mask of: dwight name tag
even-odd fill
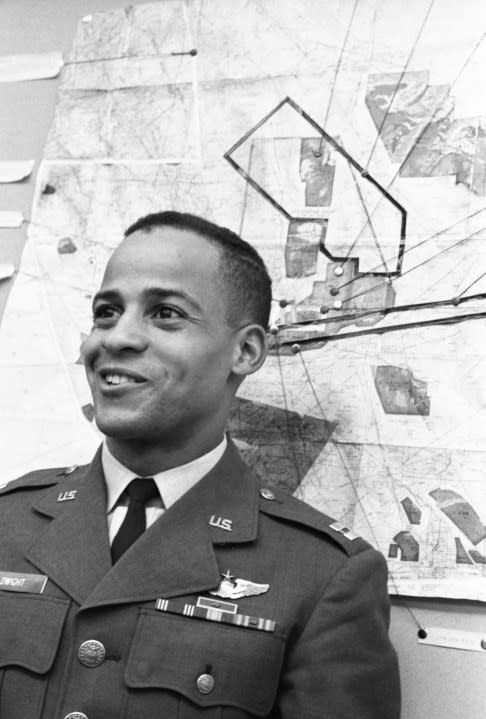
[[[43,592],[48,578],[46,575],[5,572],[0,571],[0,590],[18,592],[35,593],[39,594]]]

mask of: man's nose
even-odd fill
[[[121,352],[125,350],[130,350],[140,352],[146,348],[148,342],[147,329],[142,319],[135,314],[125,312],[111,328],[106,329],[103,333],[102,344],[107,351],[116,352]]]

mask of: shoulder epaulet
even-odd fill
[[[67,476],[74,476],[74,473],[81,468],[77,465],[72,465],[68,467],[53,468],[36,470],[30,472],[16,479],[10,481],[4,484],[0,485],[0,496],[19,490],[32,488],[33,489],[55,485]]]
[[[268,488],[261,488],[259,492],[261,497],[260,508],[263,513],[307,527],[326,535],[348,555],[354,555],[370,547],[367,541],[331,517],[321,512],[310,505],[290,495]]]

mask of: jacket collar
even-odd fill
[[[214,468],[155,522],[113,567],[111,563],[106,516],[106,491],[99,450],[83,478],[62,481],[62,491],[59,486],[47,488],[42,500],[34,505],[34,509],[52,519],[46,529],[27,552],[28,559],[85,608],[110,604],[142,601],[203,591],[217,587],[221,578],[213,544],[250,542],[256,539],[258,529],[258,493],[255,479],[230,441],[224,455]],[[74,499],[60,500],[60,493],[76,491]]]

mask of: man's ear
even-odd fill
[[[233,374],[238,376],[242,380],[246,376],[255,372],[261,367],[265,360],[267,353],[267,334],[263,327],[257,324],[249,324],[244,327],[239,329],[236,336],[234,364],[232,368]]]

